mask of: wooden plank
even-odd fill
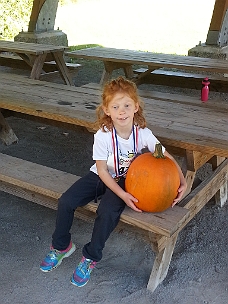
[[[175,113],[176,109],[177,108],[171,107],[173,108],[169,111],[172,113],[168,113],[166,106],[165,108],[163,108],[162,112],[166,111],[167,120],[169,116],[170,117],[173,118],[174,115],[175,117],[175,119],[178,120],[178,115]],[[162,109],[162,103],[157,103],[151,99],[150,100],[146,100],[146,103],[150,104],[152,103],[155,107],[156,105],[156,111],[158,108]],[[224,120],[224,124],[218,124],[223,128],[224,126],[226,121],[226,117],[225,113],[221,114],[217,114],[220,116],[221,115],[220,120],[220,121]],[[215,113],[213,113],[213,117],[208,117],[205,122],[206,124],[208,119],[213,123],[212,118],[215,117]],[[189,110],[195,112],[196,110],[201,111],[201,109],[197,109],[196,107],[192,108],[189,107]],[[203,113],[203,115],[207,115],[207,113],[212,113],[207,111],[207,107],[205,107]],[[181,105],[180,107],[179,103],[176,107],[180,109],[181,109]],[[195,122],[196,126],[198,124],[197,119]],[[181,122],[183,119],[183,118],[179,118]],[[62,97],[64,94],[62,90],[62,92]],[[200,122],[201,125],[204,122]],[[153,115],[153,110],[151,114]],[[186,121],[186,116],[184,118]],[[190,116],[189,114],[186,115]],[[57,94],[58,93],[54,94],[57,95]],[[223,116],[224,118],[224,119],[222,118]],[[213,130],[210,131],[213,132]],[[222,108],[221,111],[222,113]],[[153,119],[154,121],[154,116]],[[221,131],[223,130],[218,130]],[[44,89],[45,91],[45,88]],[[156,113],[157,115],[157,112]],[[191,119],[192,121],[192,118]],[[186,122],[187,124],[187,121]]]
[[[139,88],[138,91],[140,96],[144,98],[148,98],[150,99],[171,101],[177,103],[182,103],[186,105],[195,105],[204,108],[216,109],[216,111],[220,111],[224,112],[224,109],[228,111],[228,105],[227,101],[220,98],[221,99],[210,99],[206,104],[201,102],[200,99],[200,95],[199,98],[182,94],[169,93],[156,91],[152,90],[143,90]],[[90,83],[83,85],[82,88],[93,90],[94,94],[98,89],[100,95],[100,93],[102,89],[100,85],[101,84],[93,83]]]
[[[167,110],[167,104],[163,102],[166,101],[166,96],[165,99],[158,102],[157,100],[157,103],[154,99],[150,98],[145,99],[146,104],[154,106],[156,106],[156,111],[158,108],[160,109],[162,114],[166,111],[167,119],[169,115],[172,118],[174,114],[176,119],[177,119],[179,115],[178,116],[177,109],[181,110],[183,109],[184,118],[183,120],[183,117],[178,118],[183,121],[184,120],[185,120],[187,115],[189,116],[190,115],[186,113],[194,110],[194,114],[197,115],[196,111],[201,112],[203,108],[203,113],[206,115],[211,115],[210,120],[210,122],[213,122],[212,118],[216,118],[215,120],[217,124],[217,120],[216,115],[222,120],[223,116],[224,118],[224,125],[218,124],[222,126],[226,125],[226,113],[224,113],[223,104],[220,108],[216,106],[217,111],[213,113],[212,113],[211,109],[211,105],[206,106],[205,104],[203,107],[199,104],[195,104],[194,103],[192,107],[185,108],[185,104],[180,104],[176,101],[173,102],[178,103],[176,106],[174,113],[170,114]],[[75,88],[72,90],[62,88],[59,84],[54,85],[48,85],[44,84],[42,91],[45,92],[49,93],[51,87],[54,87],[59,89],[58,96],[68,96],[73,97],[71,93],[69,92],[77,92],[89,94],[94,94],[95,92],[95,95],[100,97],[100,92],[93,91],[89,90],[87,90],[80,88]],[[23,93],[26,88],[24,86],[24,91],[22,88],[23,85],[27,87],[28,92],[29,94],[29,88],[28,83],[21,84],[20,82],[20,86],[17,88],[11,88],[17,92],[21,90]],[[198,122],[196,119],[193,123],[197,126]],[[7,88],[7,82],[4,87]],[[36,94],[36,90],[35,92],[33,91],[34,94]],[[12,79],[8,80],[12,82]],[[206,120],[204,124],[207,124]],[[41,93],[38,92],[39,96]],[[34,84],[32,85],[38,85],[36,84],[38,83]],[[220,113],[216,114],[218,113],[217,112],[222,112]],[[9,89],[9,85],[8,83],[8,87]],[[55,95],[57,96],[57,92]],[[95,103],[98,104],[98,102]],[[199,123],[202,124],[202,122]]]
[[[110,48],[94,47],[96,48],[91,48],[74,51],[66,51],[65,54],[70,57],[75,58],[84,58],[89,59],[106,61],[127,63],[139,65],[146,65],[150,68],[151,65],[153,69],[166,67],[167,68],[173,68],[194,71],[194,70],[206,72],[205,71],[216,73],[227,73],[228,69],[228,63],[223,60],[207,58],[187,56],[164,54],[159,54],[148,52],[137,51],[131,50]]]
[[[10,41],[0,40],[0,51],[9,52],[20,53],[24,53],[36,55],[47,53],[51,51],[63,51],[68,49],[68,47],[64,46],[59,46],[43,44],[31,43],[22,42]]]
[[[62,193],[66,191],[79,177],[71,174],[20,159],[3,154],[0,154],[0,165],[1,169],[0,176],[0,180],[5,186],[8,185],[15,187],[18,191],[14,194],[20,193],[21,196],[25,191],[26,195],[26,199],[29,199],[28,193],[36,194],[44,196],[47,200],[49,197],[51,201],[56,200],[60,197]],[[147,231],[152,231],[167,236],[172,235],[181,225],[188,213],[187,209],[174,206],[176,208],[170,208],[163,212],[159,213],[144,213],[140,214],[128,208],[123,213],[121,217],[121,221]],[[86,209],[95,212],[98,204],[91,203],[84,207]]]
[[[15,186],[21,187],[27,191],[35,192],[51,198],[56,200],[60,197],[62,193],[66,191],[79,177],[69,173],[50,168],[30,162],[14,157],[9,156],[1,153],[0,162],[1,166],[0,179],[5,182]]]
[[[127,207],[125,209],[121,216],[121,221],[130,225],[136,226],[144,230],[167,236],[171,236],[182,224],[182,221],[185,221],[185,217],[187,214],[185,209],[180,209],[177,205],[173,208],[169,208],[163,212],[155,213],[145,213],[147,212],[139,213],[135,212],[131,209]],[[83,208],[91,211],[96,212],[97,204],[91,203]]]
[[[148,111],[145,113],[149,121],[153,121],[157,125],[162,125],[165,127],[172,125],[172,130],[186,129],[186,133],[192,130],[200,136],[207,132],[208,136],[215,137],[217,136],[219,140],[224,140],[226,137],[226,113],[218,113],[216,118],[216,112],[206,109],[202,113],[201,109],[193,108],[189,108],[186,112],[184,106],[178,105],[173,106],[171,113],[168,112],[167,104],[161,101],[145,100],[151,105],[156,106],[156,110]],[[36,111],[45,111],[40,107],[44,107],[44,99],[48,99],[48,95],[52,97],[45,103],[49,105],[60,104],[66,102],[63,110],[67,108],[67,103],[69,104],[68,108],[72,109],[72,107],[79,109],[77,110],[85,111],[89,110],[89,106],[94,109],[98,103],[93,101],[97,99],[96,96],[84,95],[80,94],[85,103],[84,104],[76,102],[75,101],[78,95],[79,98],[79,92],[75,93],[74,97],[73,95],[63,91],[58,92],[56,91],[47,90],[47,96],[45,96],[45,87],[41,92],[30,89],[31,93],[29,93],[29,88],[26,93],[20,94],[20,91],[25,92],[19,87],[14,89],[14,91],[17,95],[17,99],[21,101],[20,108],[21,112],[22,110],[23,99],[28,99],[29,96],[37,102],[40,108],[37,108]],[[192,114],[197,115],[203,115],[206,119],[199,121],[195,120]],[[7,98],[6,91],[1,93],[2,98]],[[12,85],[5,85],[3,89],[11,89]],[[177,111],[181,111],[183,107],[183,115],[178,115]],[[8,109],[16,111],[16,107],[12,108],[9,104]],[[211,125],[209,129],[207,129],[208,121],[210,121]],[[163,119],[166,115],[166,122],[164,125]],[[4,107],[4,103],[0,106]],[[23,106],[28,108],[28,105]]]
[[[209,103],[202,105],[180,103],[176,101],[159,99],[145,98],[145,112],[148,124],[155,134],[164,145],[172,146],[184,149],[199,151],[205,154],[217,155],[227,157],[228,153],[228,118],[222,103],[220,108],[210,106]],[[95,131],[94,127],[95,115],[95,110],[100,101],[100,91],[96,92],[92,89],[74,87],[26,79],[17,75],[7,75],[3,74],[0,85],[0,108],[7,109],[16,112],[47,119],[53,121],[57,121],[66,123],[70,125],[79,125]]]

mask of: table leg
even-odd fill
[[[20,54],[22,53],[18,54],[20,53],[16,54],[19,55],[23,60],[25,62],[31,67],[31,71],[33,68],[34,64],[37,57],[37,56],[29,54]],[[41,68],[40,74],[38,76],[39,78],[41,73],[45,73],[46,72],[42,69]],[[32,78],[31,76],[33,72],[31,72],[30,78]],[[38,78],[33,78],[36,79]]]
[[[52,54],[55,61],[58,69],[62,78],[64,81],[66,85],[73,85],[73,81],[70,73],[67,67],[63,56],[63,52],[53,52]]]
[[[46,57],[47,54],[40,54],[42,55],[38,55],[35,59],[33,64],[32,69],[30,76],[31,79],[39,79],[42,71],[43,67]]]
[[[101,85],[103,86],[106,82],[110,80],[111,76],[113,71],[119,69],[123,69],[125,74],[126,78],[131,79],[132,79],[134,74],[133,73],[132,65],[130,64],[123,63],[119,62],[116,62],[104,61],[104,68],[100,82]]]
[[[228,188],[227,184],[228,180],[228,171],[224,179],[224,183],[220,189],[219,189],[215,195],[215,200],[216,204],[220,206],[222,208],[227,201],[228,197]],[[211,163],[212,163],[212,167],[214,171],[226,158],[218,156],[214,156]]]
[[[0,110],[0,137],[5,145],[11,145],[12,143],[16,143],[18,142],[18,138],[17,137],[10,126],[9,125],[4,117]]]

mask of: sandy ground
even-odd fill
[[[75,219],[72,229],[72,239],[76,245],[76,251],[71,257],[63,261],[62,265],[50,273],[45,274],[39,270],[39,264],[48,251],[55,223],[56,211],[52,210],[5,193],[0,192],[0,241],[1,245],[0,258],[0,299],[1,304],[12,303],[18,304],[59,303],[84,303],[159,304],[228,304],[228,244],[227,240],[228,230],[227,220],[228,216],[228,205],[221,208],[215,206],[213,200],[183,229],[179,236],[167,277],[157,288],[154,293],[149,292],[146,287],[154,259],[154,255],[148,243],[139,234],[130,232],[126,229],[114,231],[107,243],[104,252],[104,257],[92,274],[91,281],[83,288],[74,287],[70,282],[70,278],[75,267],[81,257],[82,246],[89,241],[92,229],[92,223]],[[71,131],[15,118],[7,119],[19,138],[19,144],[8,146],[0,145],[0,152],[52,167],[79,175],[85,174],[92,163],[92,151],[93,135],[80,128],[76,131]],[[87,82],[98,82],[100,76],[101,66],[94,61],[93,70],[85,64],[75,81],[77,86]],[[210,168],[206,167],[201,172],[201,178],[210,172]],[[199,92],[186,90],[188,94],[199,94]],[[159,88],[169,92],[170,88]]]

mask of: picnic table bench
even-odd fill
[[[43,71],[47,70],[50,64],[44,64],[47,62],[54,61],[55,65],[59,72],[65,84],[69,85],[73,85],[72,78],[69,72],[64,59],[64,51],[69,47],[63,46],[59,46],[43,44],[31,43],[10,41],[0,40],[0,52],[7,52],[12,53],[18,55],[31,70],[30,79],[39,79]],[[4,64],[4,61],[8,62],[9,60],[13,61],[14,59],[13,57],[9,58],[5,57],[1,57],[0,61]]]
[[[227,86],[227,78],[222,76],[228,73],[228,62],[224,60],[198,57],[166,54],[160,54],[133,50],[99,47],[93,47],[95,48],[90,48],[72,51],[65,51],[65,55],[71,58],[80,58],[92,60],[99,60],[103,62],[104,66],[104,70],[99,83],[103,85],[111,77],[114,70],[123,69],[126,77],[133,80],[138,85],[145,83],[149,83],[172,86],[179,86],[195,88],[200,88],[202,79],[208,76],[212,78],[211,85],[211,89],[222,91],[220,90],[228,91]],[[135,70],[133,68],[134,65],[140,65],[141,67]],[[213,74],[215,75],[208,75],[208,73]]]
[[[163,281],[167,274],[177,238],[179,233],[186,225],[205,205],[214,196],[218,204],[223,205],[227,199],[228,145],[227,103],[223,101],[211,101],[205,104],[193,98],[180,95],[164,94],[156,92],[139,91],[145,102],[148,125],[170,153],[183,157],[184,161],[182,169],[187,180],[188,188],[186,195],[178,205],[161,213],[145,213],[139,214],[130,209],[126,208],[121,217],[121,223],[129,224],[128,226],[148,235],[149,241],[155,254],[155,259],[148,283],[147,288],[152,291]],[[99,101],[101,92],[97,84],[89,84],[82,87],[75,87],[52,83],[42,82],[11,74],[1,73],[0,92],[0,107],[2,115],[0,117],[0,136],[8,145],[18,139],[8,124],[5,117],[12,116],[42,121],[47,123],[70,127],[79,126],[85,127],[92,132],[97,131],[94,127],[95,109]],[[0,162],[1,169],[0,176],[0,190],[7,192],[48,207],[56,209],[59,196],[74,182],[79,178],[78,176],[7,155],[1,153]],[[212,163],[213,173],[195,188],[192,187],[197,170],[208,162]],[[80,215],[84,218],[95,213],[97,205],[91,201],[87,206],[77,209],[76,216]]]

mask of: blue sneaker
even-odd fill
[[[40,266],[40,270],[44,272],[48,272],[58,267],[61,263],[63,259],[70,256],[75,250],[76,249],[74,244],[71,241],[69,245],[65,250],[58,251],[60,250],[56,250],[52,246],[50,251],[43,261],[41,262]]]
[[[83,255],[82,259],[75,270],[72,276],[71,281],[72,284],[78,286],[76,287],[81,287],[85,285],[86,285],[90,278],[90,275],[94,267],[96,266],[97,262],[94,261],[90,259],[86,259]]]

